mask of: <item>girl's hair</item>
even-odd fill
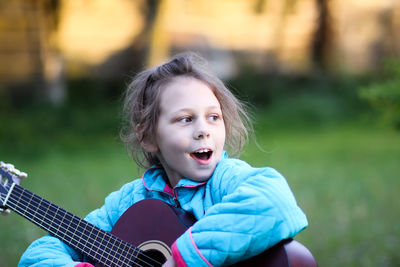
[[[249,132],[252,132],[252,126],[249,117],[246,112],[244,104],[237,99],[225,86],[222,81],[212,74],[206,68],[206,62],[199,56],[193,53],[186,53],[175,56],[171,61],[151,69],[146,70],[136,75],[126,90],[123,112],[125,124],[121,132],[121,138],[125,143],[133,158],[140,167],[147,168],[153,165],[160,164],[157,156],[152,153],[146,152],[141,145],[142,141],[146,141],[155,142],[155,136],[160,110],[160,99],[163,89],[170,83],[179,77],[189,77],[194,78],[206,84],[213,92],[220,103],[226,131],[226,143],[229,152],[238,155],[241,150],[248,140]]]

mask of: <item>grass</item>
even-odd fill
[[[309,227],[296,238],[308,246],[315,256],[320,266],[398,266],[400,262],[400,210],[397,206],[400,183],[400,134],[389,129],[364,123],[346,122],[337,122],[333,124],[294,123],[271,121],[268,113],[256,113],[256,129],[257,141],[262,150],[252,141],[241,157],[256,166],[272,166],[284,174],[296,196],[299,204],[307,214],[310,223]],[[53,123],[51,127],[44,123],[40,123],[37,114],[30,112],[20,117],[16,115],[0,116],[3,125],[18,125],[18,130],[0,131],[0,160],[10,162],[29,174],[28,179],[23,182],[23,186],[81,217],[102,204],[105,196],[127,182],[139,176],[137,169],[127,155],[123,146],[118,140],[116,124],[110,123],[103,128],[86,120],[76,119],[53,111],[45,116],[52,118]],[[15,266],[26,247],[34,240],[45,233],[39,228],[13,213],[6,217],[0,217],[0,266]],[[117,109],[110,109],[107,117],[117,116]],[[20,135],[11,138],[10,132]],[[63,117],[68,119],[60,122]]]
[[[364,126],[357,126],[353,124],[319,129],[287,131],[261,131],[258,138],[260,145],[270,150],[264,154],[253,144],[243,157],[255,165],[270,164],[282,172],[287,178],[300,205],[308,216],[310,227],[299,235],[298,239],[304,242],[311,250],[321,266],[399,266],[400,258],[397,252],[400,247],[400,222],[400,210],[395,207],[398,200],[397,192],[400,185],[399,177],[400,165],[400,134],[392,131]]]

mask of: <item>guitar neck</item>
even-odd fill
[[[93,225],[37,195],[25,189],[18,185],[14,185],[7,202],[7,207],[19,214],[70,246],[105,266],[132,266],[138,253],[138,249],[128,243]]]

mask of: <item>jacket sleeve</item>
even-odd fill
[[[30,266],[34,267],[45,266],[63,266],[67,267],[74,266],[80,261],[81,256],[77,252],[66,245],[58,239],[49,235],[47,235],[33,242],[23,254],[18,265],[20,267]]]
[[[29,266],[35,267],[38,266],[50,266],[54,267],[63,266],[68,267],[77,265],[79,262],[86,261],[86,258],[57,238],[47,235],[32,243],[23,254],[21,258],[18,266],[22,267]],[[129,205],[128,202],[131,201],[129,191],[130,193],[133,185],[131,183],[127,184],[118,191],[112,193],[105,199],[105,203],[102,207],[91,212],[86,216],[85,220],[106,231],[111,231],[112,227],[125,210],[121,210],[121,206],[125,207]]]
[[[252,168],[245,163],[227,166],[217,171],[210,181],[211,190],[213,191],[214,205],[207,210],[203,218],[199,220],[181,236],[177,240],[173,246],[173,255],[178,265],[186,266],[216,266],[229,265],[256,255],[271,247],[280,241],[294,236],[308,225],[306,216],[298,206],[285,178],[272,168]],[[222,178],[216,179],[215,175]]]

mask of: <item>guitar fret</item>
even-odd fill
[[[127,248],[132,248],[128,243],[121,240],[118,240],[119,245],[118,246],[116,250],[117,254],[120,255],[120,260],[129,266],[131,266],[134,261],[132,260],[132,256],[136,256],[135,255],[134,253],[130,253],[130,250]],[[127,246],[128,245],[130,246]],[[137,250],[136,251],[137,253]]]
[[[43,227],[44,227],[45,220],[48,216],[47,217],[49,206],[50,208],[50,203],[48,201],[44,200],[42,206],[44,207],[47,203],[47,208],[46,208],[44,213],[42,214],[43,216],[40,222],[39,223],[40,226]],[[47,225],[46,230],[48,227]]]
[[[53,235],[58,237],[58,233],[56,229],[57,225],[56,223],[55,225],[55,221],[57,221],[59,215],[58,213],[58,209],[60,208],[56,207],[53,211],[54,211],[53,216],[49,224],[49,228],[51,231]],[[52,204],[51,208],[54,208]]]
[[[106,249],[106,248],[103,241],[104,241],[104,236],[105,238],[106,234],[105,232],[100,232],[102,235],[102,237],[100,241],[99,240],[100,245],[99,247],[101,252],[100,257],[104,258],[105,259],[104,253]]]
[[[129,256],[129,263],[130,265],[135,262],[138,258],[140,250],[139,249],[135,249],[134,247],[127,243],[125,243],[125,247],[124,251],[125,251],[127,256]]]
[[[115,246],[112,249],[112,251],[115,251],[115,255],[119,255],[119,260],[123,262],[122,258],[123,260],[122,254],[123,254],[121,250],[120,252],[120,247],[122,243],[121,242],[117,242],[118,241],[120,240],[115,239],[114,245],[116,242],[118,243],[118,246],[113,245]]]
[[[110,249],[109,250],[114,252],[114,256],[117,261],[126,265],[131,266],[131,265],[129,261],[131,260],[124,255],[123,256],[123,252],[120,248],[122,243],[127,243],[122,240],[118,239],[111,235],[109,235],[110,239],[112,239],[114,242]]]
[[[100,244],[96,243],[98,242],[98,239],[99,233],[103,232],[98,230],[99,229],[94,228],[92,229],[96,232],[96,236],[95,236],[93,241],[92,242],[92,247],[94,247],[99,248],[99,247],[101,243]]]
[[[108,233],[104,233],[104,234],[101,244],[102,242],[103,247],[104,247],[102,251],[103,251],[102,256],[106,261],[107,262],[108,260],[111,264],[113,261],[113,259],[109,257],[113,255],[108,254],[104,254],[108,251],[110,251],[109,248],[108,244],[109,244],[111,237]]]
[[[110,242],[114,241],[113,245],[116,242],[117,238],[116,238],[109,233],[105,232],[100,233],[103,235],[100,241],[99,242],[100,249],[102,252],[101,257],[103,257],[108,263],[108,261],[111,263],[115,263],[115,259],[121,261],[121,259],[118,259],[116,255],[117,255],[116,251],[113,250],[113,246]],[[113,251],[113,254],[107,253],[109,251]]]
[[[30,194],[30,197],[28,199],[28,203],[26,205],[25,210],[23,215],[25,215],[26,211],[29,209],[31,201],[32,201],[33,195],[34,194]]]
[[[73,247],[77,248],[78,246],[77,235],[75,234],[78,227],[80,223],[80,218],[76,217],[77,216],[72,215],[72,217],[70,221],[71,231],[70,231],[67,229],[69,233],[70,239],[69,244]],[[78,222],[75,222],[76,221]]]
[[[87,222],[83,221],[85,226],[84,227],[82,232],[82,236],[80,237],[79,241],[82,245],[83,250],[84,250],[87,255],[93,258],[95,257],[97,253],[94,249],[96,247],[94,247],[92,242],[89,242],[91,237],[91,234],[94,228],[90,225]],[[82,237],[84,237],[84,242],[81,242]]]
[[[118,243],[118,247],[115,250],[120,257],[121,261],[122,261],[129,266],[131,266],[134,261],[132,260],[132,256],[136,257],[135,256],[135,253],[132,253],[129,249],[133,247],[129,245],[131,244],[119,239],[117,239]],[[135,252],[139,250],[137,250],[132,251]]]
[[[60,211],[61,211],[63,215],[61,220],[59,222],[58,226],[56,230],[56,232],[59,232],[60,228],[62,225],[63,224],[66,213],[65,211],[58,209],[57,211],[59,215]],[[64,231],[64,235],[65,237],[65,233]]]
[[[94,238],[93,246],[94,244],[97,248],[99,245],[98,243],[97,245],[99,233],[102,233],[96,229],[96,236]]]
[[[91,238],[93,232],[95,228],[94,227],[90,227],[90,231],[86,240],[87,241],[86,244],[87,248],[89,251],[90,255],[92,255],[95,250],[94,249],[96,246],[94,241],[90,240]],[[92,241],[90,242],[88,241]]]
[[[52,229],[53,234],[57,236],[58,235],[56,229],[54,225],[54,220],[56,220],[58,215],[59,215],[58,212],[59,207],[56,207],[56,210],[54,212],[54,217],[53,215],[51,222],[50,220],[50,224],[49,228],[52,227],[53,227],[53,231]],[[53,208],[53,205],[52,206]]]
[[[47,228],[50,234],[55,234],[54,229],[53,231],[52,227],[54,228],[52,223],[55,217],[56,213],[52,204],[50,203],[48,208],[47,213],[49,216],[49,217],[45,219],[46,225],[47,223]]]
[[[126,248],[126,242],[124,242],[120,240],[117,240],[120,242],[118,242],[119,244],[117,248],[116,247],[116,252],[118,256],[119,254],[121,259],[126,259],[130,261],[128,262],[123,261],[127,264],[130,265],[131,258],[130,260],[129,256],[128,258],[126,257],[130,254],[126,254],[129,253],[123,248]]]
[[[16,202],[16,207],[21,207],[20,202],[20,200],[22,196],[25,189],[22,188],[22,191],[18,198]],[[18,188],[16,185],[15,188]]]
[[[114,247],[116,240],[115,238],[112,238],[112,236],[109,236],[109,238],[111,242],[114,241],[112,244],[109,242],[107,242],[111,245],[107,248],[109,248],[109,251],[114,251]],[[114,257],[118,259],[117,256],[119,254],[115,253],[113,254],[115,255],[109,255],[113,257]]]
[[[12,193],[8,203],[7,204],[16,211],[21,209],[20,205],[19,204],[20,199],[22,195],[17,193],[19,191],[17,186],[15,186]],[[15,199],[12,198],[17,197],[17,200],[16,198],[14,202],[13,200]],[[19,194],[16,196],[14,195]]]
[[[105,236],[108,236],[109,234],[109,233],[102,231],[100,231],[96,229],[96,237],[95,235],[93,244],[95,244],[101,252],[100,256],[105,259],[104,253],[107,251],[103,241]],[[102,236],[101,238],[99,237]]]
[[[117,254],[114,251],[112,254],[110,253],[107,254],[106,257],[109,261],[114,263],[118,263],[119,266],[120,264],[120,259],[119,259]],[[109,242],[106,243],[109,244],[110,242],[110,241],[114,241],[115,239],[114,237],[113,239],[111,235],[107,235],[107,237],[109,240]],[[106,251],[113,251],[112,248],[112,246],[107,246]]]
[[[38,197],[38,196],[33,194],[33,199],[36,200],[38,199],[39,200],[38,204],[34,209],[34,211],[32,215],[32,220],[33,220],[41,227],[45,229],[48,228],[43,225],[44,215],[39,211],[43,209],[47,201],[42,198]]]
[[[69,228],[72,222],[73,216],[73,215],[68,212],[65,212],[65,214],[64,218],[67,218],[68,224],[66,224],[64,219],[63,224],[64,226],[64,222],[65,224],[65,228],[63,225],[64,230],[64,232],[63,239],[67,242],[65,243],[71,244],[71,241],[73,237],[69,234]],[[72,218],[65,217],[68,215],[72,216],[70,217]]]
[[[81,221],[79,218],[78,223],[75,227],[75,229],[73,233],[72,232],[72,236],[75,236],[78,229],[79,229],[80,225],[80,224],[82,220]],[[79,240],[75,239],[77,242],[78,245],[79,241]]]
[[[78,225],[76,229],[80,234],[78,235],[76,235],[76,239],[75,239],[77,244],[77,248],[78,248],[82,251],[84,251],[84,246],[80,241],[80,240],[82,236],[82,230],[80,229],[83,229],[82,223],[83,221],[81,220]],[[76,233],[75,231],[74,235]]]
[[[86,222],[82,221],[84,224],[83,232],[82,230],[81,233],[83,233],[79,236],[78,243],[80,243],[82,245],[82,249],[85,249],[85,244],[82,242],[81,241],[82,238],[85,234],[86,229],[87,225]]]
[[[112,264],[112,263],[105,254],[107,250],[105,249],[107,249],[104,243],[104,238],[109,234],[106,232],[100,232],[98,233],[102,235],[100,242],[99,240],[99,249],[100,253],[99,258],[101,258],[103,262],[107,265]]]
[[[37,212],[41,206],[42,202],[43,199],[41,197],[38,205],[37,205],[35,210],[32,216],[33,217],[37,217],[40,215],[36,216]]]
[[[12,183],[11,187],[10,187],[6,196],[4,199],[3,204],[2,202],[3,206],[6,206],[9,198],[14,189],[14,188],[16,184],[14,183]]]

